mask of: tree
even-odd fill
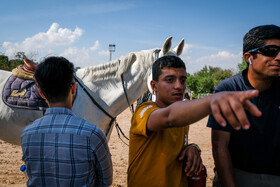
[[[213,73],[211,73],[213,77],[214,87],[216,87],[219,83],[220,82],[223,80],[228,78],[234,75],[234,72],[232,70],[228,69],[223,70],[220,68],[218,69],[220,70]]]
[[[233,71],[229,69],[224,70],[218,67],[206,66],[204,66],[201,70],[195,73],[194,74],[194,75],[187,74],[187,88],[189,91],[193,91],[195,94],[196,95],[198,94],[213,93],[215,88],[218,84],[221,81],[234,75]]]
[[[23,59],[27,58],[24,52],[17,52],[15,56],[17,58],[15,59],[21,60],[25,60]]]
[[[8,56],[2,55],[0,55],[0,69],[6,70],[9,71],[13,71],[11,70],[15,68],[19,65],[23,64],[24,63],[23,61],[25,57],[26,59],[25,53],[23,52],[17,52],[16,56],[15,54],[16,59],[13,59],[9,60]]]
[[[11,59],[13,60],[9,60],[9,65],[10,71],[15,68],[19,65],[24,64],[24,61],[20,59]]]
[[[191,76],[188,72],[187,74],[187,89],[192,91],[196,93],[198,92],[197,85],[198,85],[198,81],[196,77],[192,75]]]
[[[242,62],[238,64],[238,73],[242,72],[242,71],[248,67],[248,64],[244,58],[243,56],[242,61]]]
[[[201,70],[194,74],[194,76],[197,76],[198,82],[197,88],[198,88],[197,92],[200,93],[212,93],[214,91],[213,86],[214,88],[214,83],[213,79],[212,74],[217,71],[216,69],[210,66],[209,67],[205,66]]]
[[[8,57],[4,55],[0,55],[0,69],[7,70],[9,70],[9,61]]]

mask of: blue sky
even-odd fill
[[[77,1],[71,0],[47,0],[43,1],[33,0],[22,1],[10,0],[5,0],[1,2],[0,19],[0,52],[13,58],[17,51],[24,51],[28,57],[39,61],[47,55],[62,55],[70,60],[77,66],[84,67],[104,63],[109,60],[108,44],[116,44],[116,50],[113,54],[112,60],[132,52],[155,48],[161,48],[164,42],[169,36],[173,36],[173,48],[183,39],[185,39],[185,47],[181,58],[186,62],[187,72],[192,74],[206,65],[236,70],[238,64],[242,59],[242,38],[248,30],[256,26],[266,24],[274,24],[280,26],[280,0],[265,1],[261,0],[187,0],[178,1],[152,0],[125,1],[121,0],[81,0]]]

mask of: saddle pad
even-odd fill
[[[34,80],[28,80],[22,79],[13,75],[11,75],[6,82],[2,92],[2,98],[4,103],[11,107],[30,109],[37,110],[44,110],[48,107],[45,101],[40,96],[36,87],[35,82]]]

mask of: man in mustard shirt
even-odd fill
[[[211,113],[215,116],[215,119],[223,126],[227,125],[224,116],[236,130],[242,128],[246,129],[250,127],[244,109],[245,108],[254,115],[259,116],[261,115],[260,111],[252,104],[247,100],[258,95],[258,91],[234,92],[223,92],[200,99],[189,101],[182,101],[185,93],[186,83],[186,70],[184,62],[178,57],[174,56],[164,56],[155,61],[152,68],[153,78],[151,82],[151,86],[156,95],[156,101],[145,102],[137,108],[132,118],[131,122],[129,150],[128,185],[133,187],[142,186],[159,186],[174,187],[187,185],[187,177],[200,172],[202,165],[199,149],[195,146],[188,146],[187,138],[189,125],[201,119]]]

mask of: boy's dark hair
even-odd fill
[[[71,87],[74,82],[74,65],[66,59],[63,57],[48,57],[41,63],[40,63],[36,69],[34,77],[35,77],[36,82],[40,88],[47,100],[51,103],[65,101],[69,93],[69,91]]]
[[[152,70],[152,78],[154,81],[158,81],[160,75],[161,75],[163,67],[164,68],[184,68],[186,70],[185,64],[179,57],[175,56],[164,56],[160,58],[159,58],[153,63]]]
[[[246,33],[243,39],[243,54],[249,51],[249,50],[264,46],[266,41],[272,39],[279,39],[280,41],[280,27],[279,27],[275,25],[262,25],[251,29],[248,33]]]

